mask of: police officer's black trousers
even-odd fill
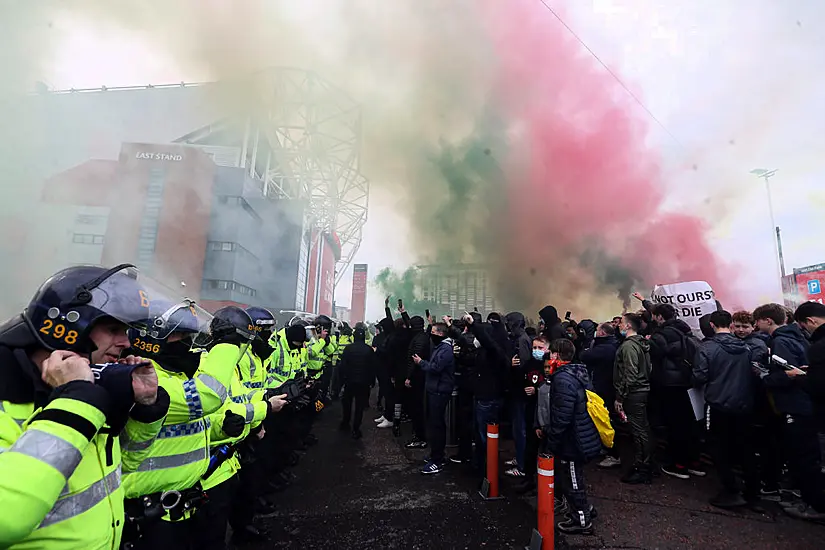
[[[201,550],[224,550],[226,546],[226,541],[227,526],[234,499],[238,489],[239,481],[237,473],[229,479],[206,491],[209,501],[198,511],[193,519],[196,523],[196,549]]]
[[[253,449],[251,445],[245,444],[242,450],[241,468],[238,474],[239,483],[229,515],[229,523],[234,532],[252,524],[258,496],[262,493],[260,489],[264,476],[263,462],[257,455],[257,448]]]
[[[196,521],[191,519],[174,522],[159,520],[154,522],[142,529],[142,537],[135,543],[134,550],[185,550],[194,549],[196,528]]]

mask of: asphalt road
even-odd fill
[[[263,521],[273,539],[259,549],[479,549],[523,549],[535,524],[535,498],[516,496],[503,480],[504,501],[483,502],[477,494],[478,482],[452,463],[444,473],[424,477],[417,472],[427,452],[405,450],[401,443],[406,441],[411,427],[405,424],[405,436],[397,441],[388,430],[378,430],[371,425],[375,410],[366,411],[363,428],[364,438],[355,442],[348,433],[337,431],[341,408],[337,402],[323,412],[314,430],[321,442],[310,449],[294,472],[298,478],[294,485],[278,495],[278,515]],[[732,549],[825,549],[825,527],[792,520],[768,502],[765,513],[720,511],[706,503],[715,488],[713,478],[685,481],[661,477],[650,486],[628,487],[618,482],[619,471],[602,471],[592,466],[587,473],[588,489],[600,513],[593,536],[557,537],[557,548]],[[502,461],[511,456],[509,443],[503,442]]]

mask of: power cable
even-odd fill
[[[619,77],[573,30],[545,0],[539,0],[544,7],[550,12],[581,45],[619,84],[656,123],[682,148],[683,145],[677,137],[659,120],[641,100]]]

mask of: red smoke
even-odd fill
[[[505,166],[509,190],[509,224],[503,248],[511,261],[523,263],[525,255],[536,261],[538,271],[579,253],[586,243],[594,243],[626,267],[633,269],[648,285],[691,280],[708,280],[722,300],[731,298],[732,283],[723,278],[719,263],[707,244],[702,219],[662,211],[664,185],[657,152],[645,146],[646,116],[612,77],[537,0],[510,0],[489,3],[484,14],[496,54],[496,86],[494,100],[503,120],[514,122],[512,148]]]

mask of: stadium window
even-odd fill
[[[233,243],[229,242],[223,242],[221,247],[222,251],[232,251],[233,249]]]

